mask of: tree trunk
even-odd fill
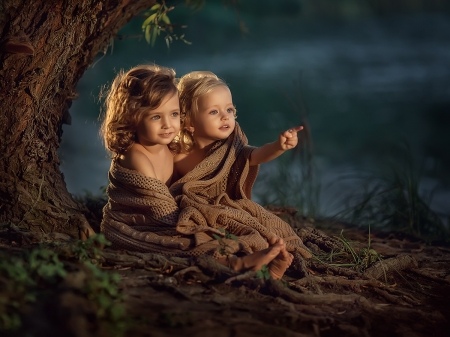
[[[62,134],[62,124],[67,120],[69,107],[76,96],[75,89],[77,83],[98,52],[103,50],[121,27],[141,11],[152,6],[156,0],[37,0],[33,1],[19,0],[1,0],[0,5],[0,150],[2,157],[0,164],[0,226],[9,223],[41,232],[63,232],[77,238],[79,231],[90,228],[82,212],[82,208],[69,194],[59,167],[60,163],[57,152]]]

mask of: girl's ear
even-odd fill
[[[189,127],[185,127],[185,131],[186,130],[191,133],[195,132],[194,131],[194,127],[192,126],[187,126]]]

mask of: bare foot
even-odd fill
[[[252,254],[241,257],[231,256],[229,258],[229,266],[233,269],[237,271],[252,270],[256,271],[261,269],[263,265],[269,265],[273,260],[279,256],[282,250],[286,250],[285,247],[285,243],[281,241],[282,242],[277,242],[269,247],[263,250],[256,252]]]
[[[284,248],[280,252],[277,257],[270,262],[268,266],[270,275],[271,275],[273,279],[281,279],[287,269],[291,264],[293,260],[293,255],[291,254]],[[282,241],[282,239],[279,240]]]
[[[283,249],[280,252],[275,259],[274,258],[268,266],[269,272],[273,279],[281,279],[287,269],[291,264],[294,258],[292,254],[287,251],[283,238],[273,238],[269,240],[269,245],[273,245],[278,243],[284,245]]]

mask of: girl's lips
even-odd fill
[[[224,125],[219,128],[221,130],[225,130],[229,129],[229,125]]]
[[[164,138],[168,138],[172,136],[170,135],[174,134],[171,132],[170,133],[166,133],[160,134],[158,135]]]

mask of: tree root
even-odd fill
[[[312,282],[314,283],[332,286],[341,286],[354,288],[371,286],[372,287],[381,287],[385,285],[379,281],[374,279],[362,280],[350,280],[346,278],[342,277],[334,276],[310,276],[307,278],[299,279],[299,280],[292,282],[296,286],[302,286],[306,287]]]
[[[395,304],[405,306],[412,306],[411,304],[403,300],[401,297],[390,294],[387,291],[377,288],[372,289],[379,295],[389,302],[393,304]]]
[[[177,280],[173,277],[169,277],[154,273],[149,272],[145,275],[131,276],[121,275],[121,281],[118,287],[121,289],[137,287],[141,287],[158,285],[159,286],[162,284],[177,285]]]
[[[343,247],[339,240],[336,239],[327,235],[323,232],[315,228],[311,227],[307,227],[305,228],[295,229],[296,232],[302,240],[306,246],[314,251],[318,250],[317,248],[321,249],[322,251],[329,252],[333,250],[343,250]]]
[[[432,275],[425,270],[423,269],[410,269],[410,271],[418,275],[429,279],[437,282],[445,284],[449,284],[450,282],[449,280],[437,277],[437,276]]]
[[[394,271],[399,271],[407,269],[417,268],[418,264],[415,258],[410,255],[402,254],[402,255],[377,262],[366,270],[363,275],[364,277],[369,278],[379,279],[384,276],[393,272]]]
[[[217,262],[213,257],[205,255],[206,256],[200,256],[195,258],[195,264],[202,270],[204,274],[209,276],[215,279],[220,282],[224,281],[230,277],[234,276],[239,274],[239,272],[233,270]]]
[[[269,279],[271,280],[267,280],[265,289],[273,296],[279,296],[284,299],[288,301],[296,304],[315,305],[331,305],[335,304],[344,305],[351,305],[360,303],[367,302],[367,299],[359,295],[354,294],[346,295],[341,295],[330,293],[322,295],[308,294],[301,294],[297,292],[286,287],[282,282],[275,280]]]
[[[293,274],[292,276],[296,278],[302,278],[308,275],[309,275],[307,265],[305,260],[301,254],[297,252],[293,252],[294,258],[294,259],[290,267],[287,271],[287,273]]]
[[[390,293],[399,296],[401,296],[403,300],[410,304],[414,306],[421,305],[420,301],[410,294],[407,293],[399,289],[396,289],[389,286],[384,287],[384,289]]]
[[[206,276],[198,266],[192,266],[181,270],[172,275],[178,278],[184,277],[187,273],[191,275],[196,279],[205,284],[212,280],[213,278]]]
[[[241,281],[255,279],[256,275],[256,272],[254,271],[248,271],[241,274],[228,278],[224,283],[226,284],[230,284],[235,281]]]
[[[309,268],[317,271],[317,272],[330,275],[331,274],[336,275],[345,276],[349,278],[356,279],[362,278],[362,274],[352,269],[335,266],[331,266],[322,262],[318,261],[314,259],[312,259],[307,262],[307,264]]]
[[[100,252],[99,261],[103,264],[109,265],[107,264],[119,265],[123,267],[144,268],[151,271],[167,272],[168,269],[171,272],[180,270],[188,267],[192,265],[192,261],[186,258],[172,257],[168,257],[158,254],[149,253],[127,252],[125,255],[111,250],[104,250]]]

